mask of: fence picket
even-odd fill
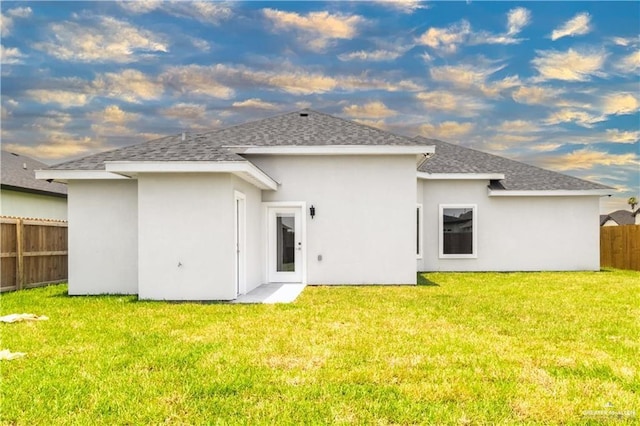
[[[640,225],[625,225],[623,226],[609,226],[600,228],[600,251],[601,267],[610,267],[622,269],[640,270]]]
[[[45,285],[54,282],[67,281],[68,267],[67,222],[61,221],[38,220],[9,217],[0,217],[1,234],[0,239],[0,259],[2,270],[0,276],[0,292]]]

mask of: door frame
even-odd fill
[[[301,246],[300,255],[301,277],[301,283],[306,285],[307,281],[307,257],[306,224],[306,209],[307,203],[303,201],[294,201],[290,202],[284,201],[279,201],[275,202],[263,202],[263,211],[264,239],[263,246],[265,250],[264,256],[265,260],[265,267],[264,271],[266,283],[279,281],[271,281],[270,272],[270,256],[273,249],[271,245],[273,242],[270,235],[271,225],[269,222],[271,210],[281,208],[296,208],[300,209],[300,236]]]
[[[244,193],[238,191],[234,191],[234,262],[235,290],[236,296],[242,294],[246,293],[246,197]]]

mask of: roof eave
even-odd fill
[[[278,146],[222,146],[232,152],[238,154],[284,155],[418,155],[433,154],[435,151],[435,146],[431,145],[327,145],[314,145],[310,146],[294,145],[282,145]]]
[[[608,196],[612,194],[612,190],[606,189],[595,189],[573,190],[495,190],[488,187],[488,195],[492,197],[549,197],[560,196],[564,197],[571,196]]]
[[[250,162],[246,161],[112,161],[104,163],[107,172],[129,177],[135,177],[140,174],[149,173],[230,173],[254,185],[260,189],[267,190],[277,190],[278,183],[265,173]]]
[[[10,185],[3,184],[0,185],[1,189],[18,192],[35,194],[40,195],[55,197],[67,199],[67,194],[62,192],[49,191],[38,189],[33,188],[21,187]]]
[[[418,179],[431,180],[500,180],[505,179],[505,175],[500,173],[436,173],[418,172],[417,175]]]
[[[127,177],[114,174],[104,170],[73,170],[51,169],[45,170],[35,170],[35,175],[36,179],[66,183],[70,180],[93,180],[116,179],[127,179]]]

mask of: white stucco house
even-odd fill
[[[444,142],[420,138],[411,139],[311,110],[303,110],[210,132],[172,136],[67,162],[39,172],[37,177],[69,183],[69,294],[130,293],[144,299],[191,300],[232,300],[264,283],[349,284],[415,284],[418,271],[599,270],[599,197],[610,193],[610,188]]]
[[[15,153],[2,150],[0,154],[0,215],[41,219],[67,220],[67,188],[65,184],[40,180],[36,179],[35,170],[46,168],[46,164],[29,157]]]

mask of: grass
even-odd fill
[[[2,295],[1,314],[26,312],[50,316],[49,321],[0,325],[1,349],[27,353],[25,358],[0,362],[2,378],[0,416],[2,424],[37,425],[76,424],[491,424],[575,424],[637,421],[640,415],[640,272],[616,271],[564,273],[431,273],[419,275],[419,287],[308,287],[295,303],[286,305],[245,305],[145,302],[129,296],[68,297],[65,284]]]

